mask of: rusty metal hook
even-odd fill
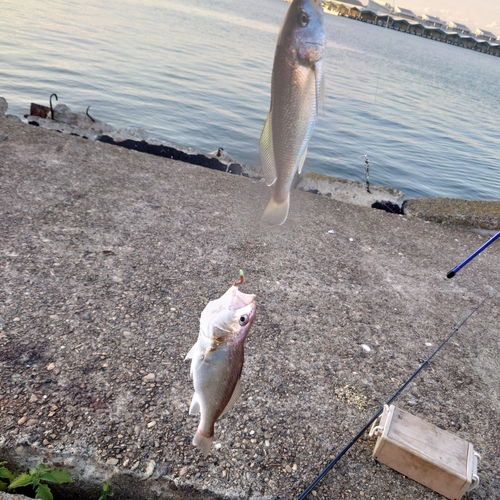
[[[51,118],[53,121],[54,117],[53,112],[52,99],[54,96],[57,101],[58,101],[58,97],[57,94],[54,93],[50,95],[49,101],[50,105]]]

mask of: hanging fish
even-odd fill
[[[300,173],[307,153],[307,146],[316,122],[323,91],[323,53],[326,43],[326,37],[323,24],[324,13],[321,0],[293,0],[287,12],[279,33],[274,62],[271,85],[271,102],[270,111],[261,134],[260,143],[261,158],[265,180],[268,186],[274,185],[272,196],[262,216],[264,222],[274,225],[285,223],[289,208],[289,193],[295,173]]]
[[[190,415],[201,413],[200,422],[192,443],[199,447],[206,458],[208,454],[214,438],[214,424],[219,417],[233,407],[242,393],[240,381],[244,359],[244,343],[256,314],[255,295],[241,293],[236,286],[244,281],[240,277],[240,282],[230,287],[224,295],[218,299],[209,302],[201,314],[198,340],[188,353],[186,359],[192,359],[190,372],[195,390],[189,410]]]

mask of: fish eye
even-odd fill
[[[242,315],[239,319],[239,322],[240,326],[244,326],[248,323],[249,319],[249,315],[248,314],[244,314],[246,315]]]
[[[309,17],[305,11],[301,10],[299,13],[299,23],[301,27],[306,27],[308,24],[310,19],[309,18]]]

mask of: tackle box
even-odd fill
[[[382,414],[373,424],[370,430],[370,436],[377,435],[377,439],[372,456],[378,461],[437,492],[451,500],[459,500],[465,493],[478,486],[477,464],[480,457],[469,442],[392,405],[390,407],[386,405]]]

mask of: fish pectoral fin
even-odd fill
[[[263,174],[267,185],[270,186],[274,184],[277,177],[274,154],[272,135],[272,111],[270,111],[265,123],[260,139],[260,149]]]
[[[231,410],[236,404],[240,397],[242,393],[242,389],[240,379],[238,379],[232,395],[228,403],[221,414],[221,418],[223,416]]]
[[[324,70],[323,61],[319,60],[321,61],[317,61],[314,67],[315,80],[316,96],[316,113],[319,114],[320,108],[324,108],[325,91],[324,82]]]
[[[308,148],[306,147],[304,152],[299,161],[297,172],[299,174],[300,174],[304,164],[307,154],[307,152]]]
[[[200,403],[197,396],[196,392],[195,392],[192,399],[189,410],[189,415],[195,415],[199,413],[200,413]]]
[[[196,342],[189,351],[184,360],[185,361],[186,361],[193,358],[193,356],[197,347],[197,342]]]

